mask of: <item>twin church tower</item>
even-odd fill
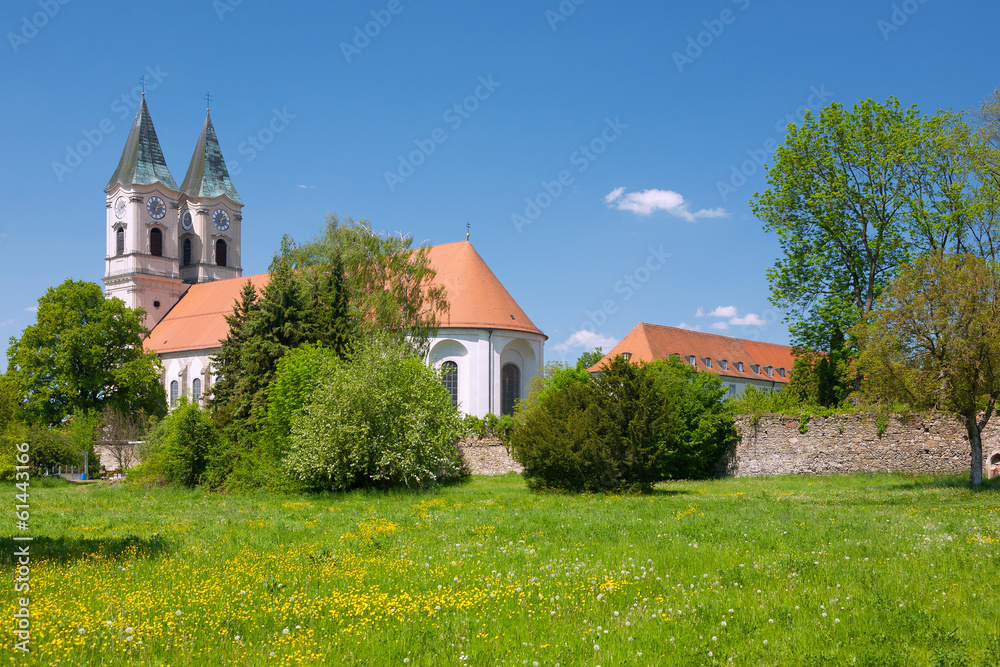
[[[243,204],[231,181],[210,116],[206,117],[185,177],[179,189],[167,166],[143,95],[119,163],[106,188],[107,220],[106,270],[104,280],[106,297],[120,297],[130,308],[143,307],[147,310],[146,327],[152,329],[177,302],[191,284],[241,277],[241,213]]]

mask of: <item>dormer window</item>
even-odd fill
[[[756,364],[752,364],[751,367],[752,371],[757,374],[760,374],[760,365]]]
[[[686,356],[688,363],[689,361],[690,365],[695,366],[696,364],[696,356],[694,355],[688,355]]]
[[[764,368],[764,372],[769,376],[773,376],[773,367],[769,366],[765,367]]]
[[[744,372],[744,363],[741,361],[737,362],[736,361],[737,370],[740,372]]]
[[[711,368],[712,366],[712,362],[711,358],[707,357],[703,358],[702,359],[702,360],[706,368]]]
[[[784,368],[778,368],[777,371],[780,377],[784,378],[786,374],[786,372]]]
[[[728,370],[728,361],[726,360],[720,360],[719,363],[722,370]]]

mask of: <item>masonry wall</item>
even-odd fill
[[[799,431],[800,423],[797,417],[762,415],[755,426],[747,414],[736,419],[740,439],[734,449],[720,462],[719,473],[738,477],[789,474],[823,474],[861,472],[893,472],[967,474],[970,468],[971,454],[964,425],[955,418],[939,414],[913,415],[903,421],[897,416],[892,416],[883,434],[879,437],[875,414],[852,414],[810,418],[806,434]],[[995,416],[983,434],[984,478],[1000,474],[1000,458],[1000,426]]]

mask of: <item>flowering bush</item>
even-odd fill
[[[457,444],[464,432],[462,421],[442,383],[440,375],[405,347],[375,341],[362,344],[347,363],[333,364],[323,368],[310,402],[293,418],[289,450],[283,464],[290,474],[311,488],[337,490],[360,486],[396,486],[427,487],[465,476],[469,473]]]

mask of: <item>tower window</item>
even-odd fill
[[[445,388],[450,394],[453,405],[456,407],[458,406],[458,367],[456,362],[452,361],[446,361],[441,366],[443,375],[442,380]]]
[[[176,406],[178,398],[179,388],[178,380],[177,382],[176,380],[171,382],[170,387],[170,406],[172,407]]]
[[[501,415],[513,415],[515,404],[520,396],[520,371],[518,367],[512,363],[508,363],[503,366],[501,370]]]
[[[155,228],[150,231],[150,254],[154,256],[162,256],[162,232],[158,229]]]
[[[199,404],[201,400],[201,381],[198,377],[192,380],[192,399],[195,404]]]
[[[227,246],[225,241],[220,239],[216,243],[215,247],[216,265],[221,266],[227,266]]]
[[[116,230],[116,249],[115,251],[116,255],[123,255],[125,251],[125,236],[124,231],[121,227]]]
[[[191,239],[185,239],[183,243],[183,265],[188,267],[191,263],[192,247]]]

